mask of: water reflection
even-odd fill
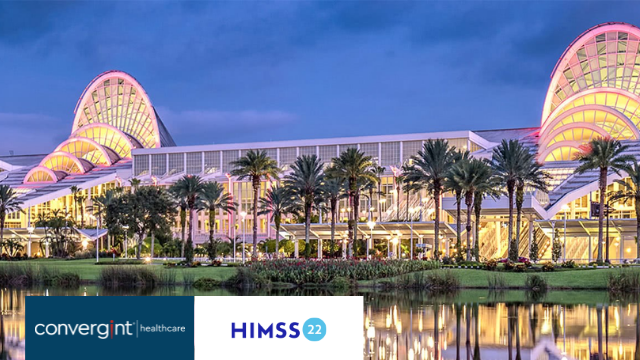
[[[595,293],[593,297],[580,296],[594,301],[587,304],[571,304],[566,298],[560,303],[545,302],[531,303],[522,293],[521,300],[494,302],[487,293],[478,292],[475,294],[466,294],[446,299],[439,299],[424,295],[423,299],[399,300],[396,295],[367,294],[364,326],[365,342],[365,359],[394,359],[398,360],[429,359],[490,359],[522,360],[527,359],[598,359],[603,360],[640,359],[640,325],[637,321],[640,311],[637,301],[610,301],[606,294]]]
[[[521,292],[490,293],[478,290],[440,297],[418,292],[373,292],[359,293],[365,297],[365,310],[363,326],[364,358],[371,360],[455,360],[507,359],[512,360],[559,360],[563,359],[610,360],[640,359],[640,322],[640,308],[638,299],[610,299],[607,293],[591,292],[565,292],[551,293],[534,300]],[[25,297],[29,295],[42,296],[113,296],[117,295],[156,296],[210,295],[217,296],[259,295],[335,295],[331,291],[306,289],[248,292],[221,290],[208,292],[179,288],[166,288],[149,291],[139,290],[117,291],[95,287],[83,287],[75,289],[0,289],[0,359],[25,359]]]

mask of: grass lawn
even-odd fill
[[[86,281],[97,281],[101,269],[108,267],[110,265],[95,265],[95,259],[70,260],[58,259],[36,259],[17,262],[0,262],[0,267],[12,264],[38,266],[44,266],[56,269],[61,272],[71,272],[79,275],[81,280]],[[206,267],[184,268],[167,268],[162,266],[163,260],[155,260],[151,265],[133,265],[131,266],[149,267],[157,271],[165,270],[170,271],[175,271],[178,273],[176,281],[182,282],[182,274],[186,272],[194,274],[196,280],[202,277],[213,278],[219,280],[226,280],[232,276],[236,272],[235,268],[229,267]],[[101,262],[111,262],[113,259],[100,259]]]
[[[545,278],[549,286],[554,288],[573,289],[606,289],[608,276],[610,274],[619,272],[620,269],[557,269],[552,272],[539,272],[535,273]],[[459,278],[461,287],[470,288],[484,288],[488,287],[489,278],[493,276],[501,276],[508,287],[523,287],[527,276],[534,273],[520,273],[496,271],[493,272],[484,270],[468,269],[449,269]],[[359,284],[365,286],[370,286],[374,285],[375,281],[371,280],[369,281],[360,281]]]

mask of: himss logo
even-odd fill
[[[231,322],[231,338],[254,339],[283,339],[288,338],[295,339],[299,338],[301,334],[309,341],[320,341],[325,337],[327,329],[325,322],[318,318],[310,318],[300,327],[300,322],[290,322],[292,323],[281,322],[265,324],[250,322],[237,323]]]
[[[127,336],[139,338],[140,334],[157,333],[184,333],[186,330],[184,326],[167,326],[163,324],[159,324],[150,326],[141,324],[137,321],[134,322],[116,323],[111,319],[109,323],[95,324],[63,324],[37,324],[35,327],[35,334],[39,336],[85,336],[96,337],[103,340],[121,336]]]

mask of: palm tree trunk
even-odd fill
[[[456,190],[456,212],[457,210],[456,218],[457,216],[456,223],[456,234],[457,232],[456,239],[456,258],[462,259],[462,255],[461,251],[462,251],[461,228],[461,203],[462,199],[460,191]]]
[[[467,213],[466,223],[467,239],[467,244],[466,255],[467,261],[471,261],[471,232],[472,228],[471,223],[471,209],[473,202],[473,193],[471,193],[470,192],[471,196],[467,195],[466,197]]]
[[[434,259],[438,261],[440,253],[439,250],[439,239],[440,217],[440,189],[437,185],[434,190],[435,217],[434,232]]]
[[[517,261],[517,256],[512,256],[513,236],[513,206],[514,190],[513,185],[508,185],[508,203],[509,201],[508,208],[509,212],[508,217],[508,258],[513,261]]]
[[[150,258],[153,259],[154,257],[154,248],[155,236],[155,232],[153,231],[151,231],[151,251]]]
[[[354,213],[354,227],[352,245],[351,244],[352,248],[351,254],[353,257],[353,246],[354,248],[356,243],[357,237],[357,228],[359,220],[359,200],[360,200],[359,196],[360,196],[358,191],[357,190],[354,194],[354,203],[353,207]]]
[[[475,221],[474,228],[475,226],[474,245],[474,249],[476,261],[480,261],[479,246],[479,225],[481,217],[481,206],[478,198],[483,196],[477,193],[474,196],[474,203]]]
[[[209,246],[213,246],[214,235],[215,217],[215,209],[211,210],[210,208],[209,213]],[[212,249],[214,254],[215,255],[217,255],[215,249]],[[210,259],[213,263],[215,256],[214,257],[214,258]]]
[[[189,208],[189,215],[188,232],[186,245],[185,258],[185,259],[189,266],[190,264],[193,259],[193,233],[194,229],[193,225],[195,212],[193,208]]]
[[[332,255],[334,254],[335,250],[335,235],[336,217],[337,201],[332,199],[331,202],[331,251]]]
[[[80,205],[81,217],[81,227],[84,228],[84,203],[83,201]]]
[[[399,181],[396,180],[396,220],[399,221],[400,221],[400,212],[399,214],[400,208],[399,209],[400,202],[400,191],[401,189]]]
[[[513,318],[512,309],[512,305],[507,305],[508,317],[507,328],[508,326],[508,342],[507,340],[508,346],[508,359],[511,360],[513,359],[512,354],[512,346],[513,348],[512,341],[512,332],[513,334],[512,327],[512,316]]]
[[[144,239],[144,231],[143,231],[138,234],[138,242],[137,247],[136,258],[139,259],[141,258],[141,246]]]
[[[185,242],[186,214],[186,210],[181,208],[180,212],[181,230],[181,241],[182,239],[181,248],[181,257],[184,257]]]
[[[520,232],[521,228],[522,209],[524,198],[524,187],[518,186],[516,192],[516,224],[515,241],[519,251],[519,247],[521,236]]]
[[[598,262],[602,262],[603,258],[603,250],[602,246],[603,240],[603,225],[605,209],[604,208],[605,200],[604,202],[606,188],[607,176],[607,168],[601,168],[600,171],[599,188],[600,186],[599,211],[599,215],[598,224],[599,228],[598,239],[599,239],[598,246]]]
[[[409,216],[410,218],[409,210],[410,194],[409,190],[407,190],[406,195],[405,203],[406,215],[406,220],[407,222],[410,221]]]
[[[640,205],[636,199],[636,251],[636,258],[640,258]],[[0,239],[1,241],[1,236]]]
[[[258,242],[257,238],[258,228],[258,202],[259,198],[260,180],[260,176],[253,179],[254,198],[253,201],[253,246],[252,257],[254,260],[257,259],[257,246]]]
[[[311,204],[306,204],[305,207],[305,258],[308,259],[310,258],[310,235],[311,213]]]
[[[474,334],[475,332],[474,341],[474,348],[473,359],[475,360],[479,360],[481,359],[480,355],[479,336],[479,308],[477,303],[473,305],[473,310],[475,318],[474,325]]]
[[[598,344],[598,359],[600,360],[604,360],[603,354],[602,341],[602,309],[601,305],[597,305],[596,310],[597,318],[597,322]]]
[[[3,239],[5,224],[5,220],[6,214],[2,213],[0,215],[0,244],[3,244]]]
[[[280,221],[278,220],[279,221],[275,221],[276,236],[275,243],[275,253],[276,259],[278,258],[279,254],[279,240],[280,236],[279,232],[280,228]]]
[[[378,200],[377,205],[378,218],[377,221],[380,222],[382,221],[381,212],[381,179],[380,177],[377,186],[378,191],[377,196]]]

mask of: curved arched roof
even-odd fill
[[[174,141],[160,120],[144,88],[130,75],[121,71],[108,71],[94,78],[84,91],[76,107],[72,131],[74,132],[83,126],[96,123],[108,124],[117,128],[133,137],[146,148],[166,146],[175,146]]]
[[[594,27],[581,34],[565,51],[552,72],[550,85],[543,108],[541,123],[540,154],[549,155],[548,147],[564,141],[576,141],[581,144],[604,134],[620,139],[639,139],[640,108],[640,29],[632,25],[623,23],[606,23]],[[540,156],[540,161],[554,161],[546,157]],[[571,151],[554,151],[558,154],[569,154]],[[555,160],[572,160],[563,157]],[[565,130],[558,131],[559,126]],[[560,149],[555,145],[554,150]]]
[[[94,78],[84,90],[76,106],[71,135],[24,177],[24,183],[56,182],[70,173],[83,174],[97,166],[110,166],[116,163],[122,158],[131,158],[131,150],[135,148],[154,148],[164,146],[175,146],[175,143],[157,114],[147,94],[137,80],[127,73],[113,70],[105,72]]]

